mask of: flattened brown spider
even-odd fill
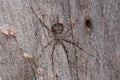
[[[71,44],[75,46],[81,50],[88,54],[85,50],[84,50],[76,43],[72,41],[65,39],[65,36],[63,36],[67,34],[67,31],[68,33],[71,29],[73,28],[71,28],[64,32],[64,26],[61,22],[60,24],[58,19],[57,17],[57,22],[56,23],[52,25],[51,30],[44,24],[45,28],[50,32],[51,32],[53,36],[53,40],[52,40],[45,46],[44,46],[43,50],[49,46],[49,45],[53,43],[51,42],[54,42],[52,53],[52,55],[53,55],[55,48],[55,47],[57,44],[62,45],[66,53],[68,53],[68,51],[64,43],[65,42]],[[75,25],[71,25],[71,27],[73,26]]]
[[[36,16],[43,25],[48,30],[48,32],[50,32],[50,34],[54,35],[52,37],[54,38],[46,46],[43,47],[43,52],[45,48],[47,48],[48,46],[51,45],[52,43],[55,44],[53,45],[52,54],[53,55],[55,49],[55,46],[59,44],[59,45],[62,45],[63,46],[64,51],[66,52],[67,55],[68,51],[66,47],[64,42],[71,44],[77,47],[79,49],[86,53],[86,54],[91,55],[87,53],[85,50],[80,47],[78,44],[78,43],[76,43],[74,41],[70,41],[71,40],[65,39],[65,36],[72,28],[68,29],[67,31],[64,31],[64,25],[63,24],[59,22],[58,17],[57,17],[57,22],[52,25],[51,29],[48,28],[47,26],[42,22],[42,20]],[[71,24],[70,27],[73,27],[74,26],[74,24]],[[54,42],[54,43],[53,43]]]
[[[44,51],[45,47],[46,48],[53,43],[54,44],[52,50],[52,54],[50,55],[53,55],[55,48],[55,46],[59,44],[60,45],[62,45],[64,50],[66,53],[67,55],[68,51],[66,47],[64,42],[68,43],[73,45],[87,54],[91,56],[92,55],[88,53],[78,45],[78,43],[73,42],[75,41],[71,41],[67,39],[66,40],[64,35],[66,35],[70,30],[71,32],[72,28],[75,24],[70,24],[70,29],[69,29],[66,31],[64,31],[64,25],[63,24],[59,22],[58,15],[57,18],[57,22],[52,25],[51,29],[50,30],[46,24],[44,24],[44,23],[33,10],[32,6],[31,8],[32,12],[33,12],[41,24],[46,28],[49,33],[53,35],[52,37],[54,38],[45,46],[44,46],[42,51]]]
[[[92,56],[92,55],[88,53],[77,44],[79,43],[76,43],[73,41],[66,39],[65,40],[66,36],[65,36],[70,30],[71,32],[72,28],[75,24],[70,24],[70,29],[69,29],[66,31],[64,31],[64,26],[61,22],[60,24],[58,17],[57,18],[56,24],[55,22],[51,27],[51,29],[49,28],[48,27],[45,23],[44,25],[44,21],[41,20],[35,12],[34,12],[32,6],[31,8],[32,11],[35,15],[36,17],[43,26],[47,29],[48,33],[52,34],[53,39],[49,42],[46,44],[47,45],[43,47],[42,52],[45,50],[43,49],[45,49],[50,45],[53,43],[52,51],[51,56],[52,60],[53,72],[54,74],[54,68],[53,64],[54,66],[53,56],[56,45],[62,45],[63,48],[66,54],[66,55],[68,59],[68,51],[66,47],[65,43],[72,44],[73,45],[84,52],[90,56]]]

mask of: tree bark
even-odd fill
[[[120,31],[120,1],[118,0],[61,0],[0,0],[0,80],[120,80],[120,75],[119,77],[120,71]],[[45,24],[51,31],[51,26],[57,22],[57,15],[60,23],[64,24],[64,32],[70,29],[70,24],[75,23],[70,32],[66,33],[68,37],[64,38],[79,44],[78,44],[81,48],[87,52],[88,54],[81,50],[76,47],[75,45],[65,42],[65,47],[68,52],[67,54],[62,45],[55,45],[55,49],[52,55],[53,49],[53,43],[46,48],[42,51],[43,47],[47,44],[54,38],[50,32],[45,28]],[[12,26],[15,30],[15,34],[12,35],[12,30],[8,30],[8,34],[5,32],[6,24],[8,24],[7,27]]]

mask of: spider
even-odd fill
[[[88,54],[87,52],[78,45],[79,44],[72,41],[65,39],[65,35],[73,28],[71,28],[64,32],[64,25],[63,24],[59,22],[58,17],[57,18],[57,22],[52,25],[50,30],[48,27],[48,26],[45,25],[40,18],[37,17],[39,20],[48,31],[51,35],[52,34],[53,39],[45,46],[44,46],[42,50],[43,52],[45,48],[46,48],[54,42],[52,53],[52,55],[53,55],[55,48],[55,46],[59,44],[60,45],[62,45],[66,53],[68,53],[68,51],[64,43],[65,42],[71,44],[75,46],[84,52]],[[70,27],[73,27],[74,25],[75,24],[71,24]],[[69,35],[68,34],[68,36],[69,36]]]
[[[71,32],[72,28],[75,24],[71,23],[73,24],[70,24],[70,26],[71,28],[66,31],[64,31],[64,25],[63,24],[59,22],[59,18],[57,15],[57,19],[56,23],[54,23],[51,27],[51,28],[50,30],[46,24],[44,24],[44,22],[38,17],[37,12],[36,14],[31,6],[32,13],[33,12],[34,13],[36,17],[39,21],[47,30],[50,34],[52,34],[53,39],[49,42],[47,43],[49,44],[45,44],[47,45],[43,47],[42,51],[43,53],[45,48],[46,48],[53,43],[52,54],[53,55],[55,48],[55,46],[59,44],[60,45],[62,45],[65,52],[68,53],[68,51],[65,45],[65,42],[73,45],[87,54],[91,56],[91,54],[90,54],[83,49],[77,44],[79,43],[75,43],[74,41],[71,41],[67,39],[66,40],[64,35],[66,35],[70,30]]]
[[[65,39],[65,36],[72,28],[68,29],[67,31],[64,31],[64,25],[63,24],[59,22],[58,18],[57,18],[57,22],[53,24],[53,25],[51,26],[51,29],[48,28],[45,24],[43,24],[48,31],[49,32],[54,36],[52,36],[53,38],[47,45],[43,47],[43,52],[45,48],[47,48],[48,46],[51,45],[52,43],[55,44],[53,45],[52,54],[53,55],[55,48],[56,45],[62,45],[65,52],[68,53],[68,51],[65,45],[65,42],[74,45],[75,46],[79,49],[88,54],[84,49],[81,48],[78,44],[78,43],[76,43],[74,41],[70,41],[71,40]],[[74,24],[69,25],[72,27],[74,26]],[[53,43],[54,42],[54,43]]]
[[[66,37],[65,35],[74,28],[72,28],[75,24],[74,23],[70,23],[70,29],[69,29],[66,31],[64,31],[64,25],[63,24],[59,22],[59,19],[57,15],[57,19],[56,23],[54,23],[51,27],[51,29],[49,28],[48,27],[44,22],[43,20],[42,22],[42,19],[38,17],[37,13],[34,12],[32,6],[31,8],[32,12],[34,13],[36,17],[39,21],[47,30],[49,34],[52,34],[53,39],[49,42],[43,47],[42,52],[44,52],[44,51],[47,47],[53,43],[52,51],[51,55],[52,61],[53,71],[54,73],[54,68],[53,64],[54,66],[53,56],[55,49],[56,45],[62,45],[63,48],[66,54],[66,55],[68,59],[68,53],[69,53],[66,47],[65,43],[72,44],[73,45],[84,52],[88,55],[92,56],[92,55],[88,53],[77,44],[79,43],[76,43],[73,41],[66,39],[67,35]],[[68,36],[70,36],[69,34]]]

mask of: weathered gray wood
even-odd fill
[[[3,25],[9,24],[9,25],[14,27],[16,30],[15,38],[11,36],[7,37],[0,29],[0,80],[120,80],[120,49],[119,51],[120,45],[120,7],[120,1],[118,0],[62,0],[0,0],[0,28],[3,28]],[[50,30],[53,23],[54,24],[56,20],[57,15],[59,15],[59,21],[64,24],[65,31],[70,28],[69,24],[71,19],[74,23],[76,19],[78,19],[77,23],[73,28],[73,33],[68,39],[75,42],[79,42],[80,46],[86,51],[90,54],[93,54],[93,57],[89,56],[89,55],[70,44],[65,43],[66,47],[69,52],[68,54],[68,58],[62,46],[61,45],[57,45],[54,52],[53,57],[54,64],[52,64],[52,58],[51,56],[53,44],[46,48],[44,53],[41,49],[53,38],[49,37],[49,33],[43,25],[39,21],[38,17],[43,20],[43,14],[44,16],[44,22]],[[90,17],[91,26],[87,27],[85,24],[85,19]],[[33,57],[31,58],[26,58],[22,53],[27,53]],[[36,14],[39,16],[37,17],[34,15]],[[54,72],[53,70],[54,67]]]

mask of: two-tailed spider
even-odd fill
[[[64,50],[66,53],[67,55],[68,51],[65,45],[65,42],[71,44],[75,46],[79,49],[86,53],[87,54],[91,56],[90,54],[89,54],[83,49],[78,45],[78,43],[73,42],[75,41],[71,41],[65,38],[69,36],[65,36],[68,32],[72,30],[71,26],[72,28],[75,24],[71,22],[70,23],[70,29],[69,29],[66,31],[64,31],[64,25],[63,24],[59,22],[59,19],[57,15],[57,22],[52,25],[50,30],[44,23],[42,23],[47,30],[48,30],[49,34],[52,34],[53,39],[45,46],[44,45],[43,52],[45,48],[46,48],[53,43],[54,45],[53,44],[52,55],[53,55],[55,48],[55,46],[59,44],[60,45],[62,45]],[[40,18],[39,17],[40,22],[42,22]]]
[[[33,11],[33,8],[31,8],[33,12],[38,19],[41,24],[47,29],[48,33],[52,35],[53,39],[49,42],[48,43],[46,46],[44,46],[42,51],[44,51],[45,47],[46,48],[53,43],[52,52],[51,56],[53,57],[54,49],[55,51],[55,46],[59,44],[60,45],[62,45],[64,50],[66,53],[67,55],[68,51],[66,47],[65,43],[72,44],[73,45],[87,54],[91,56],[89,53],[88,53],[78,45],[78,43],[73,42],[75,41],[71,41],[65,38],[67,37],[65,36],[68,32],[72,30],[72,28],[75,24],[71,22],[70,23],[70,29],[69,29],[66,31],[64,31],[64,25],[63,24],[59,22],[59,19],[57,15],[57,19],[56,23],[54,23],[51,27],[51,29],[49,28],[48,27],[42,20],[42,19],[39,18],[37,14]]]

